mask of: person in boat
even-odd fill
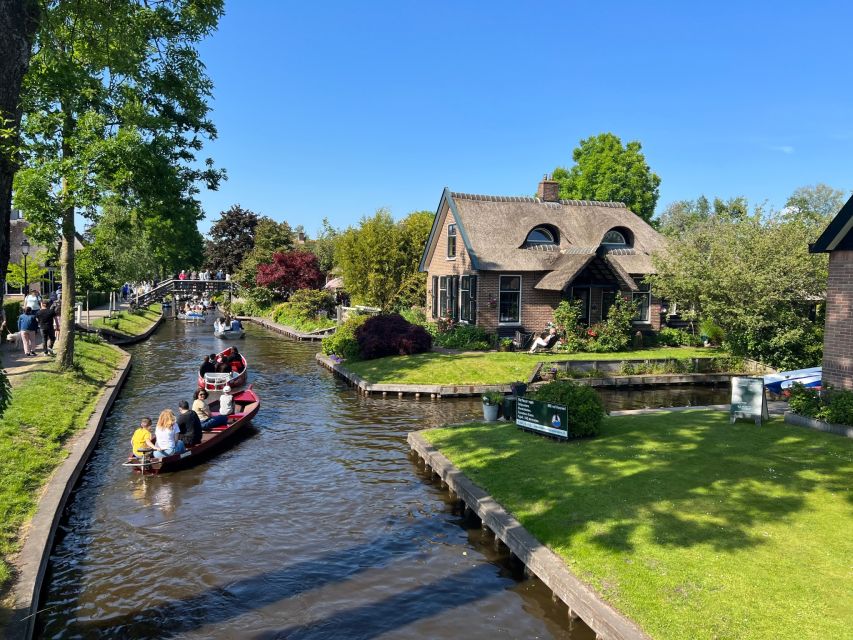
[[[205,360],[201,366],[199,372],[202,378],[209,373],[214,373],[216,370],[216,354],[210,354]]]
[[[225,317],[220,317],[215,320],[214,324],[214,328],[215,332],[219,332],[220,333],[228,330],[226,323]]]
[[[212,416],[209,409],[207,400],[208,396],[206,389],[198,389],[195,393],[192,408],[200,421],[201,428],[204,432],[213,428],[213,427],[227,425],[227,416],[220,415]]]
[[[231,394],[231,387],[228,385],[224,385],[219,401],[219,412],[220,416],[228,416],[234,413],[234,404],[233,397]]]
[[[238,363],[240,369],[242,369],[242,356],[240,355],[236,346],[232,346],[231,350],[231,354],[228,356],[227,361],[229,364],[233,363]]]
[[[202,442],[202,426],[198,414],[190,409],[189,403],[185,400],[179,401],[179,414],[176,421],[181,435],[180,437],[186,447],[189,448]]]
[[[227,359],[222,356],[218,356],[215,371],[218,373],[230,373],[231,369],[230,365]]]
[[[144,453],[140,450],[144,448],[153,449],[157,448],[153,441],[152,426],[152,419],[145,417],[140,420],[140,425],[133,433],[131,442],[133,455],[141,459]]]
[[[176,423],[176,419],[174,414],[170,409],[165,409],[160,413],[155,431],[155,450],[153,454],[155,458],[163,458],[168,456],[185,452],[186,448],[183,441],[180,438],[180,430]]]
[[[235,317],[231,319],[230,324],[230,330],[235,331],[239,331],[243,329],[242,325],[240,321],[240,320]]]

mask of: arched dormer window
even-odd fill
[[[545,250],[556,249],[559,242],[559,238],[557,230],[549,226],[537,226],[529,232],[525,240],[524,247]]]
[[[605,233],[600,244],[606,248],[611,248],[615,249],[620,248],[629,248],[632,244],[632,236],[628,230],[619,228],[614,228]]]

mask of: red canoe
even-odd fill
[[[260,405],[260,399],[251,387],[234,395],[234,413],[229,415],[228,424],[214,428],[203,433],[202,442],[181,453],[158,459],[145,455],[142,460],[132,455],[124,465],[133,467],[134,471],[146,474],[156,474],[180,470],[201,462],[220,450],[225,443],[233,440],[236,435],[242,432],[258,412]],[[210,415],[218,415],[218,401],[209,403]]]
[[[247,367],[247,362],[244,356],[240,353],[240,362],[235,361],[231,363],[231,373],[210,373],[202,375],[200,370],[198,376],[198,387],[212,391],[221,391],[225,385],[229,385],[233,390],[245,385],[248,376]],[[217,354],[217,358],[229,358],[236,348],[230,347]]]

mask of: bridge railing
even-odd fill
[[[148,292],[134,298],[134,303],[140,306],[145,306],[156,300],[161,299],[170,293],[174,293],[192,295],[209,294],[225,290],[232,290],[233,285],[233,281],[217,280],[189,280],[171,279],[158,284]]]

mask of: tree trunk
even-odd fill
[[[66,370],[73,366],[74,352],[74,339],[75,331],[74,324],[76,275],[75,270],[75,254],[74,247],[76,234],[75,233],[74,206],[69,206],[62,214],[60,254],[59,258],[62,286],[60,328],[60,333],[57,343],[57,352],[59,367]]]
[[[0,0],[0,128],[12,130],[14,138],[0,140],[3,146],[15,146],[21,117],[20,100],[20,91],[23,78],[27,71],[39,13],[38,5],[35,0]],[[13,177],[17,166],[16,159],[12,153],[0,151],[0,306],[5,292],[5,280],[10,254],[9,236]]]

